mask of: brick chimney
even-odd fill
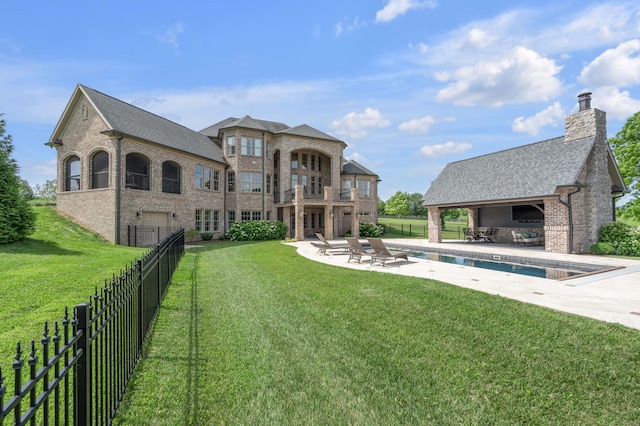
[[[565,142],[583,139],[596,136],[606,139],[606,116],[605,112],[599,110],[591,107],[591,92],[585,92],[578,95],[579,111],[576,113],[565,118]]]

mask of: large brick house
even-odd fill
[[[511,230],[535,232],[544,237],[545,251],[561,253],[585,253],[598,239],[599,227],[615,220],[615,199],[623,195],[626,188],[609,145],[606,133],[606,113],[590,106],[590,93],[584,93],[579,96],[579,111],[565,118],[565,135],[560,137],[448,164],[424,195],[423,202],[429,213],[429,242],[440,242],[442,238],[440,215],[445,209],[462,208],[469,210],[469,227],[481,230],[491,227],[500,229],[496,240],[506,242],[513,241]]]
[[[329,239],[349,232],[358,235],[360,221],[377,222],[377,175],[354,161],[343,159],[344,142],[306,125],[290,127],[282,123],[249,118],[228,118],[198,132],[82,85],[77,85],[47,145],[57,149],[57,211],[114,243],[126,245],[151,245],[171,230],[181,228],[213,233],[214,237],[223,235],[234,221],[279,220],[288,225],[291,235],[299,241],[320,231]]]

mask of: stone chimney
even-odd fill
[[[605,112],[599,110],[591,107],[591,92],[585,92],[579,95],[578,94],[579,108],[578,112],[565,118],[565,142],[574,141],[596,136],[606,139],[606,116]]]

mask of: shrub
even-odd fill
[[[612,223],[605,224],[600,228],[599,233],[599,242],[611,243],[614,244],[628,239],[632,235],[633,228],[627,224],[623,222],[616,222]]]
[[[225,237],[233,241],[253,241],[268,240],[283,239],[287,232],[288,228],[283,222],[279,221],[274,222],[268,221],[249,221],[245,222],[234,222],[227,232]]]
[[[196,241],[196,240],[199,235],[199,231],[198,231],[194,229],[190,229],[190,230],[185,231],[185,239],[187,242],[191,242]]]
[[[599,231],[599,242],[591,247],[590,250],[592,254],[631,256],[640,257],[640,230],[632,227],[626,223],[620,222],[616,222],[603,225]]]
[[[374,238],[378,238],[382,236],[384,232],[384,226],[371,223],[360,222],[359,229],[360,237],[365,238],[370,237]]]
[[[213,236],[214,235],[210,232],[203,232],[205,233],[200,233],[200,236],[202,240],[207,241],[211,240]]]
[[[599,242],[595,244],[593,244],[590,248],[590,253],[598,255],[611,255],[615,253],[615,248],[612,244],[604,242]]]

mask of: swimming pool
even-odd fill
[[[424,247],[412,246],[395,246],[394,249],[408,251],[410,257],[480,268],[556,280],[565,280],[588,274],[607,271],[613,269],[611,266],[551,260],[546,259],[530,258],[513,255],[498,254],[430,248],[426,252]]]

